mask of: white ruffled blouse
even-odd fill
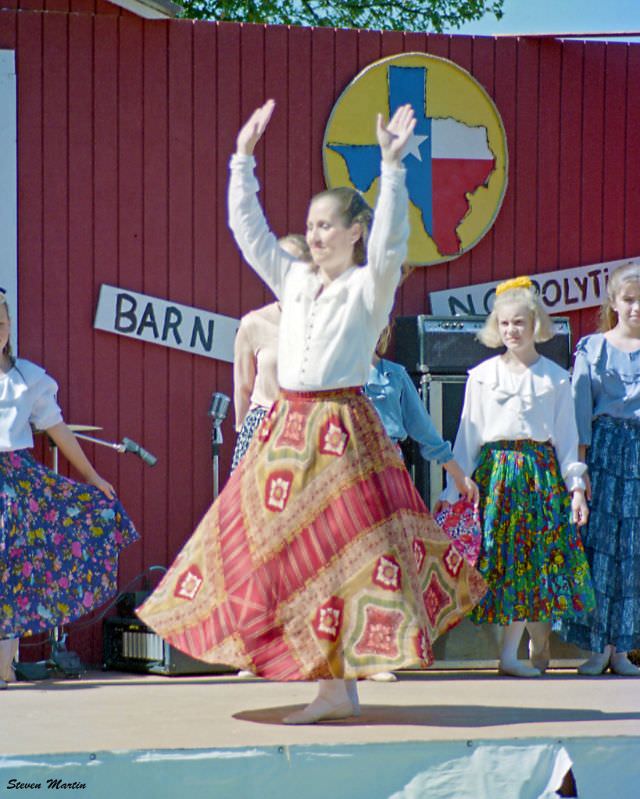
[[[549,441],[555,448],[562,475],[569,491],[585,487],[582,478],[587,466],[578,460],[578,435],[569,373],[543,355],[530,367],[521,373],[514,372],[507,367],[500,355],[484,361],[469,372],[460,424],[452,454],[466,474],[471,475],[477,466],[482,445],[490,441],[529,439],[541,442]],[[450,479],[442,498],[453,501],[458,497],[455,485]]]
[[[34,445],[31,425],[40,430],[49,429],[63,420],[62,414],[56,400],[58,385],[41,367],[24,359],[17,359],[15,365],[6,375],[0,376],[0,451],[11,451],[30,448]]]

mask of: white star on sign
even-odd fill
[[[428,139],[428,135],[420,135],[413,133],[405,145],[402,156],[403,161],[408,155],[413,155],[418,161],[422,161],[422,157],[419,148],[424,141]]]

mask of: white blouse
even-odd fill
[[[582,478],[587,466],[578,461],[578,436],[569,373],[543,355],[530,367],[521,373],[510,370],[499,355],[485,361],[469,371],[459,429],[453,449],[453,456],[467,475],[471,475],[478,465],[480,451],[484,443],[493,441],[527,439],[542,442],[550,442],[555,448],[561,472],[569,491],[585,487]],[[454,482],[449,480],[442,498],[452,502],[458,497]]]
[[[406,253],[409,230],[408,217],[408,197],[405,185],[405,169],[382,165],[379,195],[367,249],[367,264],[361,267],[352,267],[324,287],[320,276],[309,263],[297,262],[279,246],[276,238],[268,227],[257,198],[259,186],[253,172],[255,161],[252,156],[235,154],[232,158],[229,188],[229,225],[246,260],[269,286],[281,303],[282,309],[278,355],[278,380],[281,387],[291,390],[309,391],[364,385],[368,377],[372,354],[380,332],[388,321]]]
[[[40,367],[24,359],[17,359],[15,365],[6,375],[0,376],[0,451],[12,451],[33,447],[34,442],[31,425],[40,430],[45,430],[64,420],[56,399],[58,388],[57,383]]]

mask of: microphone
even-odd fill
[[[226,417],[230,403],[230,398],[222,392],[215,392],[212,396],[209,412],[214,428],[219,428]]]
[[[157,463],[157,458],[134,441],[126,437],[122,439],[122,447],[124,452],[131,452],[139,456],[147,465],[153,466]]]

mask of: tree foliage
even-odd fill
[[[459,27],[464,22],[479,19],[487,13],[493,13],[497,19],[501,19],[504,0],[265,0],[178,0],[184,8],[184,17],[224,21],[346,28],[383,29],[430,32],[441,32]]]

